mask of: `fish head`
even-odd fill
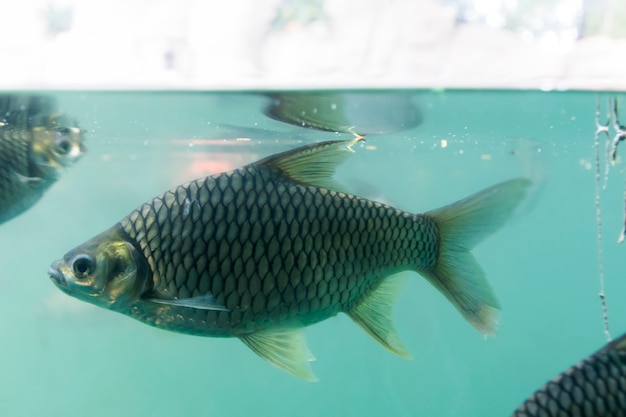
[[[75,163],[86,152],[86,148],[83,142],[83,135],[85,131],[77,127],[53,126],[43,126],[33,128],[33,139],[31,153],[31,163],[37,167],[41,173],[42,178],[51,178],[55,179],[59,177],[64,168],[68,167]]]
[[[147,277],[147,262],[141,253],[129,242],[121,238],[120,233],[114,229],[110,229],[68,252],[63,258],[52,263],[49,270],[50,277],[56,286],[67,294],[79,299],[102,307],[116,310],[127,306],[140,298],[146,289]]]

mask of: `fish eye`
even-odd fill
[[[60,139],[56,141],[55,146],[55,150],[61,155],[66,155],[70,152],[72,145],[69,139]]]
[[[95,262],[91,256],[87,255],[78,255],[73,259],[72,264],[72,269],[75,276],[80,279],[85,278],[94,270]]]

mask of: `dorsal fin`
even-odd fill
[[[363,136],[356,134],[353,140],[339,140],[322,142],[304,146],[262,159],[254,164],[258,166],[268,166],[278,170],[289,179],[302,184],[339,191],[341,187],[332,178],[336,168],[349,154],[353,152],[352,147],[358,142],[364,140]]]
[[[2,94],[0,97],[0,129],[14,130],[25,129],[29,129],[38,126],[47,126],[49,121],[56,117],[57,107],[56,100],[52,97],[45,95],[15,94]]]
[[[626,332],[625,334],[607,344],[604,348],[599,351],[602,351],[600,352],[613,350],[618,351],[625,353],[626,351]]]

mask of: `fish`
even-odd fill
[[[364,91],[356,91],[347,93],[313,92],[301,92],[273,93],[265,95],[270,99],[264,110],[265,115],[275,120],[296,126],[323,131],[346,133],[352,133],[352,129],[358,126],[358,134],[382,134],[410,130],[420,125],[423,121],[422,110],[414,103],[415,95],[398,92],[389,92],[372,94]]]
[[[66,117],[61,114],[53,112],[51,103],[45,97],[11,96],[1,96],[0,101],[0,223],[3,223],[23,213],[39,201],[48,188],[58,180],[65,169],[73,164],[84,155],[86,149],[83,143],[83,130],[70,123]]]
[[[494,333],[499,305],[482,269],[469,251],[480,241],[501,227],[525,196],[531,181],[521,178],[500,183],[449,206],[421,214],[410,213],[342,191],[332,174],[363,137],[357,135],[356,139],[319,142],[276,154],[231,171],[201,178],[179,185],[144,203],[112,227],[75,248],[51,264],[48,273],[53,283],[68,295],[123,314],[158,328],[194,335],[237,338],[269,363],[306,380],[317,380],[309,364],[314,358],[307,346],[304,328],[344,312],[388,350],[406,358],[411,357],[392,326],[392,305],[403,281],[395,273],[407,270],[418,271],[452,302],[465,318],[483,334]]]
[[[512,417],[621,417],[626,416],[626,333],[609,343],[598,351],[558,375],[535,392],[513,413]]]

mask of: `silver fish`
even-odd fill
[[[130,316],[145,323],[168,330],[197,335],[238,338],[263,358],[294,375],[310,380],[315,379],[308,362],[312,359],[304,337],[304,327],[344,312],[386,348],[403,357],[410,356],[394,330],[391,319],[392,304],[399,289],[398,280],[389,276],[404,270],[416,270],[444,294],[471,324],[484,333],[493,333],[499,304],[470,250],[485,237],[498,229],[522,200],[530,181],[518,179],[501,183],[454,204],[423,214],[411,214],[381,203],[341,192],[332,178],[335,169],[362,137],[349,141],[331,141],[305,146],[269,157],[232,171],[195,180],[174,188],[138,207],[113,227],[76,248],[51,265],[49,275],[57,287],[71,296]]]

